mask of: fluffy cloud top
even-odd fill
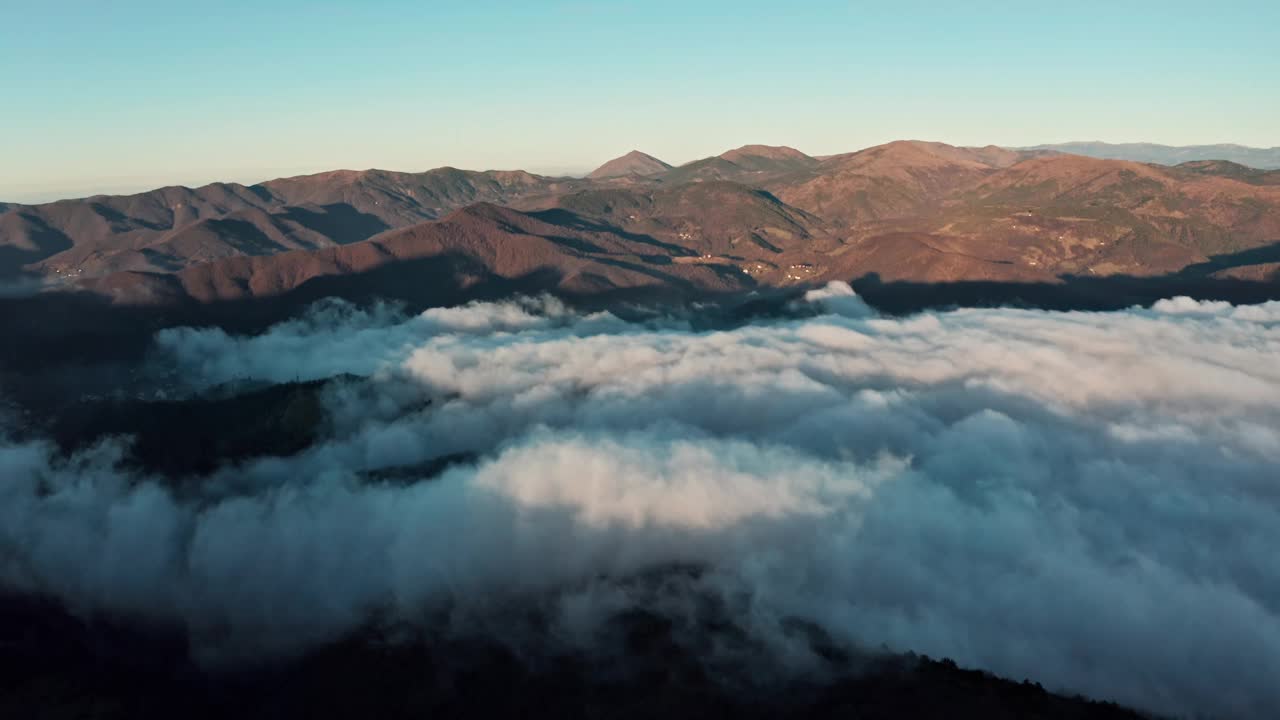
[[[928,653],[1006,675],[1165,712],[1261,717],[1280,703],[1280,484],[1280,303],[1246,307],[1175,299],[1119,314],[966,310],[880,318],[838,284],[806,297],[825,314],[696,333],[680,322],[627,323],[607,314],[580,316],[549,300],[470,305],[407,317],[334,305],[253,338],[195,329],[162,332],[157,347],[196,386],[246,378],[278,381],[352,373],[369,378],[329,392],[334,436],[296,456],[224,468],[185,496],[119,470],[113,446],[65,459],[38,443],[0,445],[0,581],[54,593],[78,608],[140,613],[184,623],[210,659],[300,649],[350,631],[377,609],[414,622],[445,606],[479,614],[491,602],[549,596],[566,637],[588,638],[606,613],[646,600],[608,584],[656,568],[691,565],[705,569],[686,590],[725,598],[743,626],[784,655],[788,619],[812,622],[843,644]],[[418,482],[370,483],[367,470],[423,467],[461,452],[477,459]]]

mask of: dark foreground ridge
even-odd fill
[[[1034,682],[1015,682],[926,657],[878,655],[856,660],[827,649],[825,668],[804,679],[773,682],[759,677],[743,679],[744,666],[709,666],[679,629],[663,618],[638,612],[618,617],[607,627],[618,653],[606,658],[582,652],[540,653],[518,643],[453,635],[391,640],[371,633],[338,641],[290,662],[231,672],[204,671],[188,659],[182,634],[138,627],[104,618],[82,622],[47,600],[0,596],[0,644],[0,717],[125,719],[174,718],[407,718],[468,716],[584,718],[591,717],[643,717],[1033,718],[1056,719],[1145,717],[1117,705],[1052,694]],[[720,642],[734,642],[733,628],[720,628]],[[742,662],[758,662],[760,658],[744,656]]]

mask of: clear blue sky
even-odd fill
[[[275,0],[205,2],[69,0],[0,0],[0,200],[26,200],[219,179],[247,181],[340,167],[420,170],[447,164],[471,168],[585,169],[635,147],[677,163],[750,142],[791,145],[814,154],[841,152],[899,138],[1016,145],[1084,139],[1192,144],[1218,142],[1280,146],[1280,1],[1052,2],[776,1],[732,0],[379,2]]]

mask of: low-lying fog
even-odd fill
[[[1280,303],[1238,307],[1179,298],[1116,314],[975,309],[879,318],[844,285],[833,284],[794,306],[792,315],[722,331],[695,331],[679,319],[626,322],[608,313],[580,315],[547,298],[439,309],[416,316],[330,304],[254,338],[208,329],[165,330],[156,337],[156,359],[194,390],[245,381],[287,382],[354,374],[326,388],[327,438],[294,457],[256,459],[181,487],[123,469],[121,440],[64,458],[45,441],[0,442],[0,583],[60,597],[78,612],[106,611],[184,624],[204,662],[215,664],[296,653],[360,628],[372,617],[482,628],[498,609],[536,598],[557,639],[589,647],[602,620],[637,604],[677,619],[700,597],[715,597],[783,668],[805,673],[813,658],[794,632],[796,619],[822,629],[838,644],[944,656],[1009,677],[1161,712],[1262,716],[1280,704]],[[655,593],[618,581],[671,566],[702,568]],[[378,469],[395,469],[395,481],[375,480]],[[434,459],[464,458],[441,471]]]

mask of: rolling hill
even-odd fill
[[[748,285],[740,272],[701,263],[681,263],[671,248],[642,237],[631,237],[595,226],[567,212],[525,213],[487,203],[475,203],[439,219],[339,247],[284,252],[268,256],[233,255],[168,274],[130,272],[84,281],[86,286],[126,304],[184,301],[205,303],[274,297],[317,283],[341,289],[340,295],[377,296],[382,282],[427,282],[434,272],[444,271],[462,287],[492,279],[515,281],[530,277],[545,277],[545,288],[579,293],[648,287],[694,287],[707,290],[737,290]],[[392,278],[387,273],[399,267],[413,267],[413,277]],[[430,266],[410,264],[429,260]]]
[[[716,156],[693,161],[675,168],[659,177],[668,184],[722,180],[744,182],[756,184],[782,174],[810,169],[819,164],[817,160],[789,147],[757,145],[747,145]]]
[[[253,186],[219,183],[196,188],[169,187],[130,196],[101,196],[29,206],[13,206],[0,219],[0,277],[11,277],[27,272],[53,278],[94,277],[122,270],[168,272],[214,259],[236,255],[264,255],[296,249],[335,246],[363,240],[379,232],[437,218],[470,203],[510,201],[574,188],[579,182],[549,178],[519,171],[476,172],[442,168],[421,173],[401,173],[377,170],[339,171],[269,181]]]

